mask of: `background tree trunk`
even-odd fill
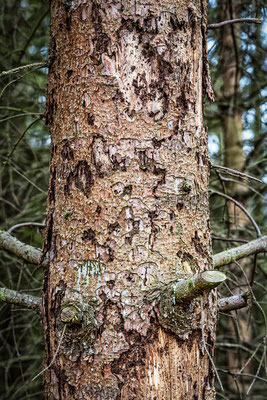
[[[240,108],[240,90],[239,83],[241,75],[239,56],[239,44],[240,24],[226,25],[221,30],[222,47],[220,61],[222,64],[222,77],[223,83],[222,88],[221,107],[221,116],[223,124],[224,146],[224,165],[229,168],[242,171],[245,165],[245,156],[243,150],[243,143],[242,132],[243,128],[242,121],[242,111]],[[220,5],[221,9],[220,15],[222,21],[238,18],[240,18],[240,4],[226,0],[222,0]],[[227,186],[233,196],[247,191],[245,187],[232,182],[228,182]]]
[[[221,62],[223,66],[222,75],[223,80],[221,106],[221,115],[223,123],[224,155],[224,166],[239,171],[243,171],[245,166],[245,155],[243,149],[243,141],[242,134],[243,130],[241,105],[240,96],[241,91],[239,82],[241,77],[239,54],[240,38],[240,24],[233,25],[225,25],[221,31],[222,48],[221,57]],[[229,318],[228,329],[229,336],[234,340],[239,340],[243,343],[251,343],[252,332],[247,309],[242,309],[238,311],[238,318]],[[228,202],[229,222],[229,231],[233,232],[238,229],[241,233],[242,237],[249,240],[249,236],[246,227],[249,222],[243,211],[232,202]],[[240,18],[241,4],[226,0],[221,0],[221,21],[226,20]],[[239,200],[243,206],[247,207],[247,200],[248,188],[235,182],[226,182],[227,192],[230,196]],[[237,373],[246,362],[245,356],[235,349],[226,349],[228,367]],[[229,374],[228,379],[229,390],[235,399],[241,392],[244,396],[249,386],[242,381],[240,383]],[[243,272],[233,264],[230,268],[238,279],[240,284],[246,285],[248,280],[250,280],[250,276],[244,276]],[[246,367],[245,372],[252,374],[251,367],[251,363]],[[242,266],[246,265],[248,261],[246,258],[240,261]]]
[[[203,127],[203,90],[210,92],[207,70],[205,27],[206,3],[186,0],[173,2],[152,0],[145,3],[127,0],[108,3],[103,1],[51,2],[51,33],[50,66],[47,96],[47,120],[51,129],[52,147],[50,182],[47,215],[47,235],[42,255],[50,251],[50,263],[45,276],[43,298],[43,313],[47,360],[48,369],[45,378],[48,399],[214,399],[213,371],[209,356],[213,356],[217,314],[214,293],[186,304],[171,304],[174,313],[172,318],[158,307],[158,302],[146,302],[146,294],[153,285],[187,276],[211,268],[208,193],[209,160],[207,146],[207,133]]]

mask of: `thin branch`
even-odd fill
[[[227,25],[238,23],[252,23],[261,24],[263,21],[263,19],[255,18],[237,18],[239,19],[234,19],[223,21],[218,23],[212,24],[207,25],[207,28],[210,29],[216,29],[221,27]]]
[[[247,210],[243,205],[233,198],[224,193],[218,192],[213,190],[209,190],[212,196],[213,194],[223,197],[232,202],[243,211],[248,218],[251,222],[255,229],[257,233],[258,238],[259,237],[261,236],[261,232],[260,229],[257,224],[253,218]]]
[[[8,303],[18,305],[25,308],[31,309],[35,311],[40,312],[41,302],[41,298],[34,296],[33,296],[26,294],[20,293],[16,291],[5,288],[0,288],[0,300],[5,302]]]
[[[40,117],[38,117],[30,123],[27,127],[22,133],[16,142],[11,150],[6,157],[6,159],[3,163],[3,168],[1,169],[1,173],[5,167],[8,163],[14,152],[21,141],[24,137],[27,132],[36,122],[40,120]]]
[[[41,252],[39,249],[35,248],[34,247],[21,242],[12,236],[8,233],[1,230],[0,231],[0,247],[30,263],[39,265],[39,263]],[[47,266],[48,264],[48,260],[47,257],[41,265],[42,266]]]
[[[0,123],[16,118],[17,118],[25,116],[40,116],[38,117],[43,118],[44,116],[44,114],[40,113],[35,113],[31,112],[33,113],[24,113],[11,116],[4,118],[0,120]]]
[[[236,310],[242,308],[249,306],[251,303],[251,293],[247,291],[243,293],[225,298],[219,299],[218,301],[218,305],[219,311],[223,312],[228,311]]]
[[[2,73],[0,73],[0,77],[12,74],[18,73],[26,69],[28,69],[38,67],[38,68],[47,67],[47,63],[41,62],[37,62],[39,63],[34,63],[22,66],[6,71],[2,71]]]
[[[47,195],[47,192],[46,192],[38,186],[24,174],[20,172],[17,168],[14,167],[14,165],[12,165],[12,169],[19,175],[22,177],[29,183],[42,193],[46,195]],[[4,167],[3,165],[2,169],[2,171]]]
[[[213,267],[217,269],[225,265],[229,264],[238,260],[245,257],[262,252],[267,252],[267,236],[263,236],[259,238],[237,247],[221,252],[213,256]]]
[[[220,371],[235,377],[238,376],[245,376],[257,379],[266,383],[267,383],[267,379],[262,378],[262,377],[247,373],[236,373],[229,370],[225,370],[225,369],[218,368],[218,371]]]
[[[35,226],[43,228],[45,227],[45,224],[36,222],[23,222],[25,223],[20,223],[15,225],[8,229],[8,231],[7,231],[9,234],[16,229],[21,227],[28,226]]]
[[[239,171],[222,166],[212,164],[211,167],[212,168],[216,170],[220,170],[225,173],[229,175],[236,176],[247,179],[256,181],[260,183],[263,183],[262,180],[259,179],[253,176],[243,173]]]
[[[19,58],[18,63],[20,63],[26,51],[26,50],[31,42],[35,34],[41,23],[46,16],[49,12],[49,7],[40,17],[35,26],[33,29],[33,30],[24,47],[21,51],[21,54]]]
[[[230,242],[234,242],[247,243],[248,241],[249,240],[240,239],[236,238],[236,239],[234,238],[220,237],[212,235],[211,234],[211,239],[214,240],[225,241]]]
[[[64,325],[61,336],[59,340],[59,342],[55,353],[52,359],[52,360],[48,366],[40,371],[37,375],[32,378],[31,381],[33,381],[47,370],[51,367],[56,359],[57,356],[62,343],[63,339],[66,329],[67,325]]]

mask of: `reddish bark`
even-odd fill
[[[44,284],[44,326],[48,366],[56,352],[63,328],[60,318],[62,307],[71,304],[81,311],[80,323],[68,324],[56,359],[45,375],[48,399],[212,399],[214,395],[212,367],[206,349],[213,355],[217,314],[213,294],[203,296],[202,312],[199,298],[188,304],[172,306],[178,322],[175,326],[160,323],[157,302],[147,303],[145,295],[152,284],[190,275],[211,268],[212,263],[209,232],[208,189],[209,162],[206,131],[203,127],[203,88],[210,92],[205,45],[206,3],[191,1],[123,1],[111,2],[82,0],[73,2],[54,1],[51,5],[51,43],[47,101],[47,120],[51,129],[52,148],[50,188],[47,212],[48,218],[48,234],[43,253],[50,251],[50,261]]]

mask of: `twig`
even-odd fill
[[[34,63],[22,66],[6,71],[2,71],[2,74],[1,72],[0,77],[12,74],[18,73],[26,69],[38,67],[40,67],[38,68],[47,67],[47,63],[39,62],[38,63]]]
[[[240,259],[248,256],[254,254],[267,251],[267,236],[263,236],[259,238],[237,247],[221,252],[213,256],[213,267],[218,268],[236,261]]]
[[[218,301],[218,305],[219,311],[223,311],[222,312],[235,310],[249,306],[251,302],[251,293],[248,291],[243,293],[225,298],[219,299]]]
[[[245,376],[254,378],[264,382],[267,383],[267,380],[263,378],[262,377],[247,373],[235,373],[229,370],[225,370],[225,369],[218,368],[218,371],[223,372],[230,375],[235,376]]]
[[[255,18],[237,18],[239,19],[234,19],[223,21],[218,23],[212,24],[207,25],[207,28],[210,29],[216,29],[226,25],[238,23],[254,23],[259,24],[263,22],[263,19]]]
[[[20,57],[19,58],[18,63],[20,63],[30,43],[41,23],[46,16],[49,12],[49,9],[47,9],[40,17],[37,22],[34,28],[33,29],[31,34],[26,43],[21,51]]]
[[[239,371],[239,373],[242,373],[254,357],[259,363],[259,359],[256,356],[256,355],[262,344],[263,343],[259,343],[258,345],[251,355]]]
[[[16,118],[17,118],[25,116],[37,116],[41,118],[45,115],[41,113],[35,113],[31,112],[33,113],[26,113],[18,114],[4,118],[0,120],[0,123]]]
[[[232,202],[240,208],[245,214],[251,222],[255,229],[257,233],[258,238],[259,237],[261,236],[261,232],[260,229],[257,224],[253,218],[243,205],[233,198],[224,193],[218,192],[213,190],[209,190],[212,196],[213,194],[223,197]]]
[[[56,358],[58,353],[63,340],[63,339],[67,325],[66,323],[63,328],[61,336],[55,353],[52,359],[52,360],[48,366],[41,371],[35,376],[30,380],[33,381],[47,370],[52,366]]]
[[[249,241],[247,240],[241,239],[235,238],[237,239],[232,238],[220,237],[212,235],[211,234],[211,239],[214,240],[224,241],[233,242],[247,243]]]
[[[17,305],[31,309],[35,311],[40,312],[41,302],[41,298],[38,297],[20,293],[16,291],[5,288],[0,288],[0,300],[5,302],[8,303]]]
[[[263,183],[262,180],[259,179],[255,177],[241,172],[233,169],[231,169],[227,167],[216,165],[212,164],[211,167],[212,168],[216,170],[220,170],[225,173],[229,175],[236,176],[243,178],[244,178],[256,181],[260,183]]]
[[[15,225],[10,228],[9,228],[7,232],[10,234],[11,234],[11,232],[20,227],[29,226],[35,226],[43,228],[45,227],[45,224],[36,222],[23,222],[25,223],[20,223]]]
[[[34,247],[21,242],[12,236],[8,233],[0,230],[0,248],[2,248],[17,256],[30,263],[39,265],[39,263],[41,252],[40,250]],[[48,260],[47,257],[41,265],[43,266],[47,266],[48,264]]]
[[[40,120],[40,118],[38,117],[30,123],[27,127],[22,133],[18,139],[9,153],[6,157],[6,159],[3,163],[3,168],[2,166],[1,173],[9,161],[13,154],[20,142],[23,138],[27,132],[36,122]]]
[[[219,374],[215,364],[207,348],[205,340],[204,331],[204,327],[205,323],[204,318],[203,299],[201,296],[201,323],[202,341],[203,347],[207,354],[214,371],[219,383],[221,390],[224,391],[224,390]]]
[[[46,195],[48,193],[46,192],[38,186],[24,174],[20,172],[17,168],[14,167],[14,165],[12,165],[13,170],[19,175],[22,177],[29,183],[42,193]],[[3,166],[2,169],[4,168]]]

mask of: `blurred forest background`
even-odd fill
[[[257,24],[247,23],[228,25],[221,28],[208,30],[208,52],[216,99],[214,103],[205,105],[205,116],[209,134],[209,145],[211,161],[210,198],[212,234],[214,253],[239,245],[266,233],[266,185],[267,181],[266,122],[266,73],[267,23]],[[8,231],[25,243],[41,248],[49,172],[50,140],[44,116],[47,72],[46,64],[49,53],[49,3],[44,0],[11,0],[0,2],[0,221],[0,229]],[[267,360],[266,355],[267,309],[266,282],[267,270],[263,255],[249,257],[224,268],[228,278],[227,283],[220,287],[220,297],[252,290],[252,304],[250,308],[220,314],[218,327],[215,364],[219,378],[216,383],[218,399],[266,399],[266,382]],[[43,399],[42,377],[31,380],[41,370],[44,351],[41,325],[37,315],[32,311],[22,309],[17,306],[0,303],[0,400]],[[0,286],[40,296],[43,271],[1,250]],[[209,2],[208,24],[231,19],[251,17],[264,18],[264,0],[214,0]],[[30,68],[21,69],[14,73],[5,74],[1,73],[27,64],[36,64]],[[251,180],[247,175],[257,177]],[[237,170],[246,175],[232,171]]]

